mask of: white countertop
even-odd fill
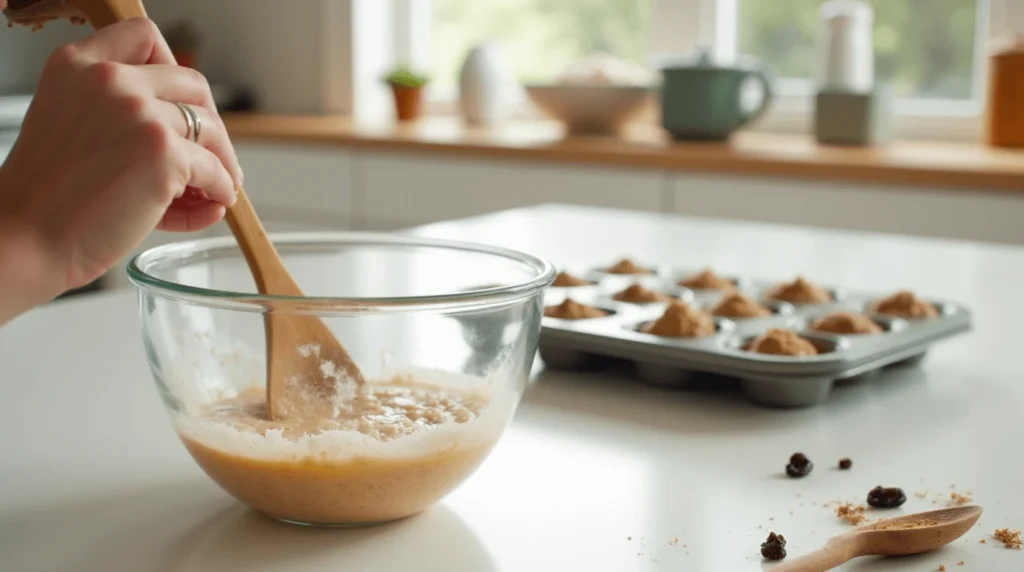
[[[896,561],[863,560],[842,570],[977,570],[1024,570],[1024,552],[978,542],[998,527],[1024,528],[1024,467],[1018,442],[1024,423],[1018,324],[1024,323],[1018,285],[1024,283],[1024,250],[1010,247],[686,219],[577,208],[545,207],[426,227],[420,232],[516,246],[561,262],[603,263],[622,255],[783,278],[800,271],[819,281],[884,290],[906,287],[968,303],[975,312],[975,332],[937,347],[920,367],[890,371],[872,381],[837,389],[825,405],[805,410],[761,410],[732,394],[667,392],[646,388],[627,377],[541,372],[495,453],[465,485],[427,513],[396,524],[358,530],[315,530],[278,524],[249,513],[203,476],[174,436],[151,380],[140,340],[133,293],[115,292],[58,303],[33,311],[0,330],[0,433],[0,570],[6,572],[374,571],[425,570],[488,572],[762,570],[758,547],[770,528],[787,536],[790,557],[816,548],[831,535],[848,530],[822,502],[862,499],[876,484],[902,486],[910,497],[903,511],[934,509],[933,495],[968,490],[986,510],[979,526],[942,552]],[[818,465],[809,478],[794,481],[781,475],[784,463],[792,452],[803,451]],[[844,473],[831,468],[840,457],[852,457],[854,469]],[[927,500],[912,494],[928,490]]]

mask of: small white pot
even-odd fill
[[[493,125],[506,118],[509,111],[512,81],[510,73],[506,66],[501,49],[497,44],[487,43],[471,48],[461,69],[459,81],[460,93],[459,101],[461,114],[468,124],[480,126]]]

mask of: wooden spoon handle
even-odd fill
[[[303,296],[302,292],[289,273],[285,270],[275,249],[244,190],[240,186],[237,190],[237,202],[225,212],[225,220],[236,239],[251,271],[258,290],[262,294],[271,293],[281,295]]]
[[[822,549],[783,563],[772,568],[772,572],[825,572],[841,565],[860,555],[855,549],[855,544],[847,538],[837,537],[830,540]]]

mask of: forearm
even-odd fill
[[[9,222],[5,223],[0,220],[0,273],[0,326],[13,318],[30,309],[53,298],[53,289],[46,281],[45,263],[39,248],[27,234],[19,231]]]

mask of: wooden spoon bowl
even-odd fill
[[[904,556],[934,551],[960,538],[977,523],[983,511],[980,506],[965,506],[907,515],[862,526],[848,533],[831,538],[822,549],[771,568],[775,572],[823,572],[836,567],[854,558],[864,556]]]

